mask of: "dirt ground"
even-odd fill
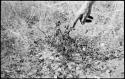
[[[91,14],[90,14],[93,18],[91,22],[87,23],[87,22],[83,25],[78,21],[74,29],[68,33],[67,32],[68,28],[72,27],[72,24],[74,20],[75,16],[85,2],[86,1],[1,1],[1,78],[124,78],[124,1],[95,1],[92,7]]]

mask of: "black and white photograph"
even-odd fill
[[[78,1],[48,1],[1,1],[1,78],[9,79],[10,78],[30,78],[60,78],[86,78],[84,79],[90,78],[94,79],[107,78],[112,78],[112,79],[116,78],[123,79],[124,77],[124,1],[101,1],[91,0],[93,1],[88,0]]]

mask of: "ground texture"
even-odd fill
[[[85,1],[46,1],[42,1],[37,2],[33,1],[24,1],[26,2],[20,1],[2,1],[1,4],[1,78],[124,78],[124,1],[97,1],[93,4],[92,9],[91,15],[93,18],[92,22],[82,25],[79,21],[75,27],[73,31],[68,32],[68,30],[71,26],[76,13],[80,8]]]

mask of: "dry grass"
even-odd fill
[[[27,2],[29,1],[24,2],[16,1],[12,2],[2,1],[1,6],[1,34],[1,77],[4,78],[61,78],[75,78],[98,77],[103,77],[101,78],[110,77],[123,77],[124,71],[121,71],[124,66],[123,59],[124,61],[124,34],[123,30],[124,26],[123,22],[124,18],[122,18],[123,14],[123,9],[118,10],[122,2],[119,3],[110,1],[100,2],[95,2],[99,5],[94,5],[92,10],[92,14],[91,14],[94,18],[92,22],[84,25],[78,23],[73,31],[69,31],[69,29],[73,20],[75,13],[74,6],[76,10],[79,8],[82,2],[70,2],[66,1],[62,2],[58,1],[59,2],[46,2],[48,1],[40,2],[42,1],[36,2]],[[112,64],[117,63],[118,64]],[[118,76],[115,75],[118,74]]]

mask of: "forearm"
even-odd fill
[[[84,24],[86,18],[90,15],[91,11],[92,5],[94,2],[95,1],[85,1],[85,2],[77,13],[76,12],[75,18],[73,22],[72,28],[74,28],[78,20],[80,20],[81,23],[83,24]],[[82,23],[82,22],[83,22],[84,23]]]

